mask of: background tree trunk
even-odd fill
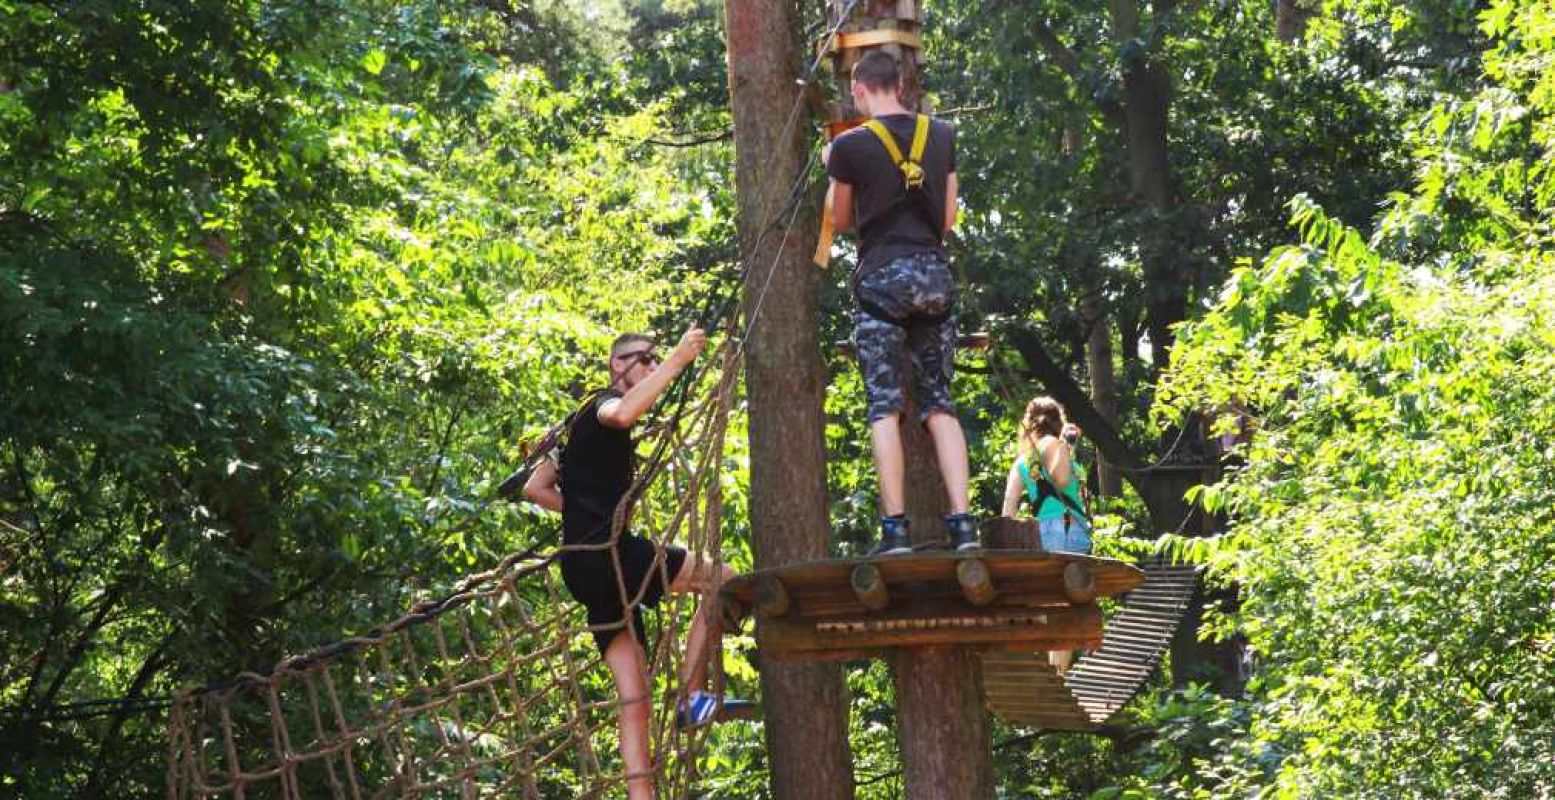
[[[1116,430],[1117,424],[1117,393],[1114,367],[1110,320],[1101,296],[1102,289],[1099,285],[1086,292],[1081,301],[1081,317],[1085,330],[1085,349],[1092,403],[1097,413]],[[1094,466],[1097,494],[1102,497],[1117,497],[1121,492],[1121,478],[1117,468],[1102,458],[1097,458]]]
[[[822,396],[825,380],[820,359],[817,300],[818,273],[807,257],[816,235],[815,212],[800,213],[793,229],[786,232],[788,191],[805,163],[805,129],[799,124],[783,129],[799,93],[792,4],[745,0],[726,0],[728,62],[736,148],[736,182],[742,259],[750,266],[746,288],[747,309],[761,293],[760,313],[752,330],[746,363],[750,410],[751,483],[750,516],[757,568],[825,558],[830,537],[826,510]],[[779,664],[759,655],[773,796],[781,800],[840,800],[853,797],[853,773],[847,738],[847,695],[839,664]]]
[[[1276,0],[1276,36],[1281,43],[1289,45],[1294,43],[1303,37],[1311,12],[1303,8],[1298,0]]]

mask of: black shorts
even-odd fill
[[[612,640],[625,629],[624,623],[629,622],[638,643],[646,644],[641,608],[658,604],[686,562],[687,550],[673,545],[663,547],[661,562],[658,548],[647,539],[629,533],[622,535],[617,543],[623,580],[618,585],[615,559],[610,549],[564,551],[560,558],[563,581],[570,594],[587,609],[587,620],[600,652],[605,652]],[[630,615],[625,613],[625,605],[632,603]],[[625,603],[622,593],[625,588]]]

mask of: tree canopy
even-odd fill
[[[602,379],[600,352],[619,329],[677,334],[709,299],[736,291],[739,256],[723,6],[703,0],[364,3],[11,1],[0,9],[0,785],[20,797],[153,797],[164,793],[164,700],[179,687],[208,683],[365,630],[513,552],[556,539],[555,523],[525,505],[484,502],[538,436]],[[1241,692],[1215,692],[1174,663],[1113,736],[1042,735],[998,725],[994,733],[1001,797],[1536,797],[1555,792],[1552,459],[1555,387],[1555,6],[1547,0],[1389,4],[1377,0],[1060,3],[944,1],[929,4],[924,85],[958,130],[964,226],[950,246],[964,285],[963,326],[993,330],[994,346],[961,359],[955,390],[972,445],[976,508],[997,512],[1019,411],[1033,394],[1059,395],[1126,485],[1101,501],[1100,552],[1133,556],[1159,548],[1206,564],[1223,600],[1200,634],[1242,644]],[[860,382],[850,359],[825,348],[827,483],[838,554],[864,547],[877,511]],[[880,663],[848,666],[856,797],[900,794],[890,683]],[[767,797],[760,728],[733,725],[713,736],[699,769],[706,797]],[[747,441],[738,408],[724,459],[726,558],[749,568]],[[848,335],[846,269],[834,269],[822,294],[822,343]],[[748,636],[726,658],[731,681],[746,695],[757,691]],[[808,43],[828,20],[806,3],[793,39]]]

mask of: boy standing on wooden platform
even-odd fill
[[[836,139],[825,155],[833,193],[833,224],[839,232],[858,226],[859,261],[851,280],[858,308],[855,314],[855,342],[868,397],[868,416],[881,491],[881,540],[870,550],[871,555],[911,552],[904,498],[905,469],[900,423],[904,408],[901,350],[909,350],[916,415],[929,431],[951,507],[945,523],[956,549],[979,548],[975,520],[969,512],[967,447],[949,392],[956,336],[952,313],[957,293],[942,237],[954,226],[957,194],[954,130],[950,125],[908,111],[900,101],[901,80],[897,59],[877,49],[865,54],[852,70],[853,104],[872,119]]]

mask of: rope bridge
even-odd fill
[[[494,569],[468,578],[450,596],[424,603],[374,631],[282,662],[267,674],[245,673],[225,685],[189,690],[177,696],[169,712],[168,800],[349,798],[600,797],[625,784],[616,749],[616,709],[622,704],[587,632],[601,627],[626,628],[625,620],[590,629],[549,565],[566,549],[605,549],[609,544],[563,546],[544,554],[535,549],[510,556]],[[722,501],[718,475],[740,352],[733,338],[718,347],[698,400],[661,427],[629,498],[639,495],[634,526],[660,547],[672,541],[718,560]],[[655,697],[652,727],[656,779],[667,796],[687,797],[695,781],[700,736],[676,734],[672,718],[683,687],[675,686],[685,625],[694,596],[666,595],[658,633],[644,643]],[[629,615],[642,598],[628,596],[618,568],[617,586]],[[621,534],[627,514],[617,510],[611,543]],[[712,680],[722,683],[715,636]]]

